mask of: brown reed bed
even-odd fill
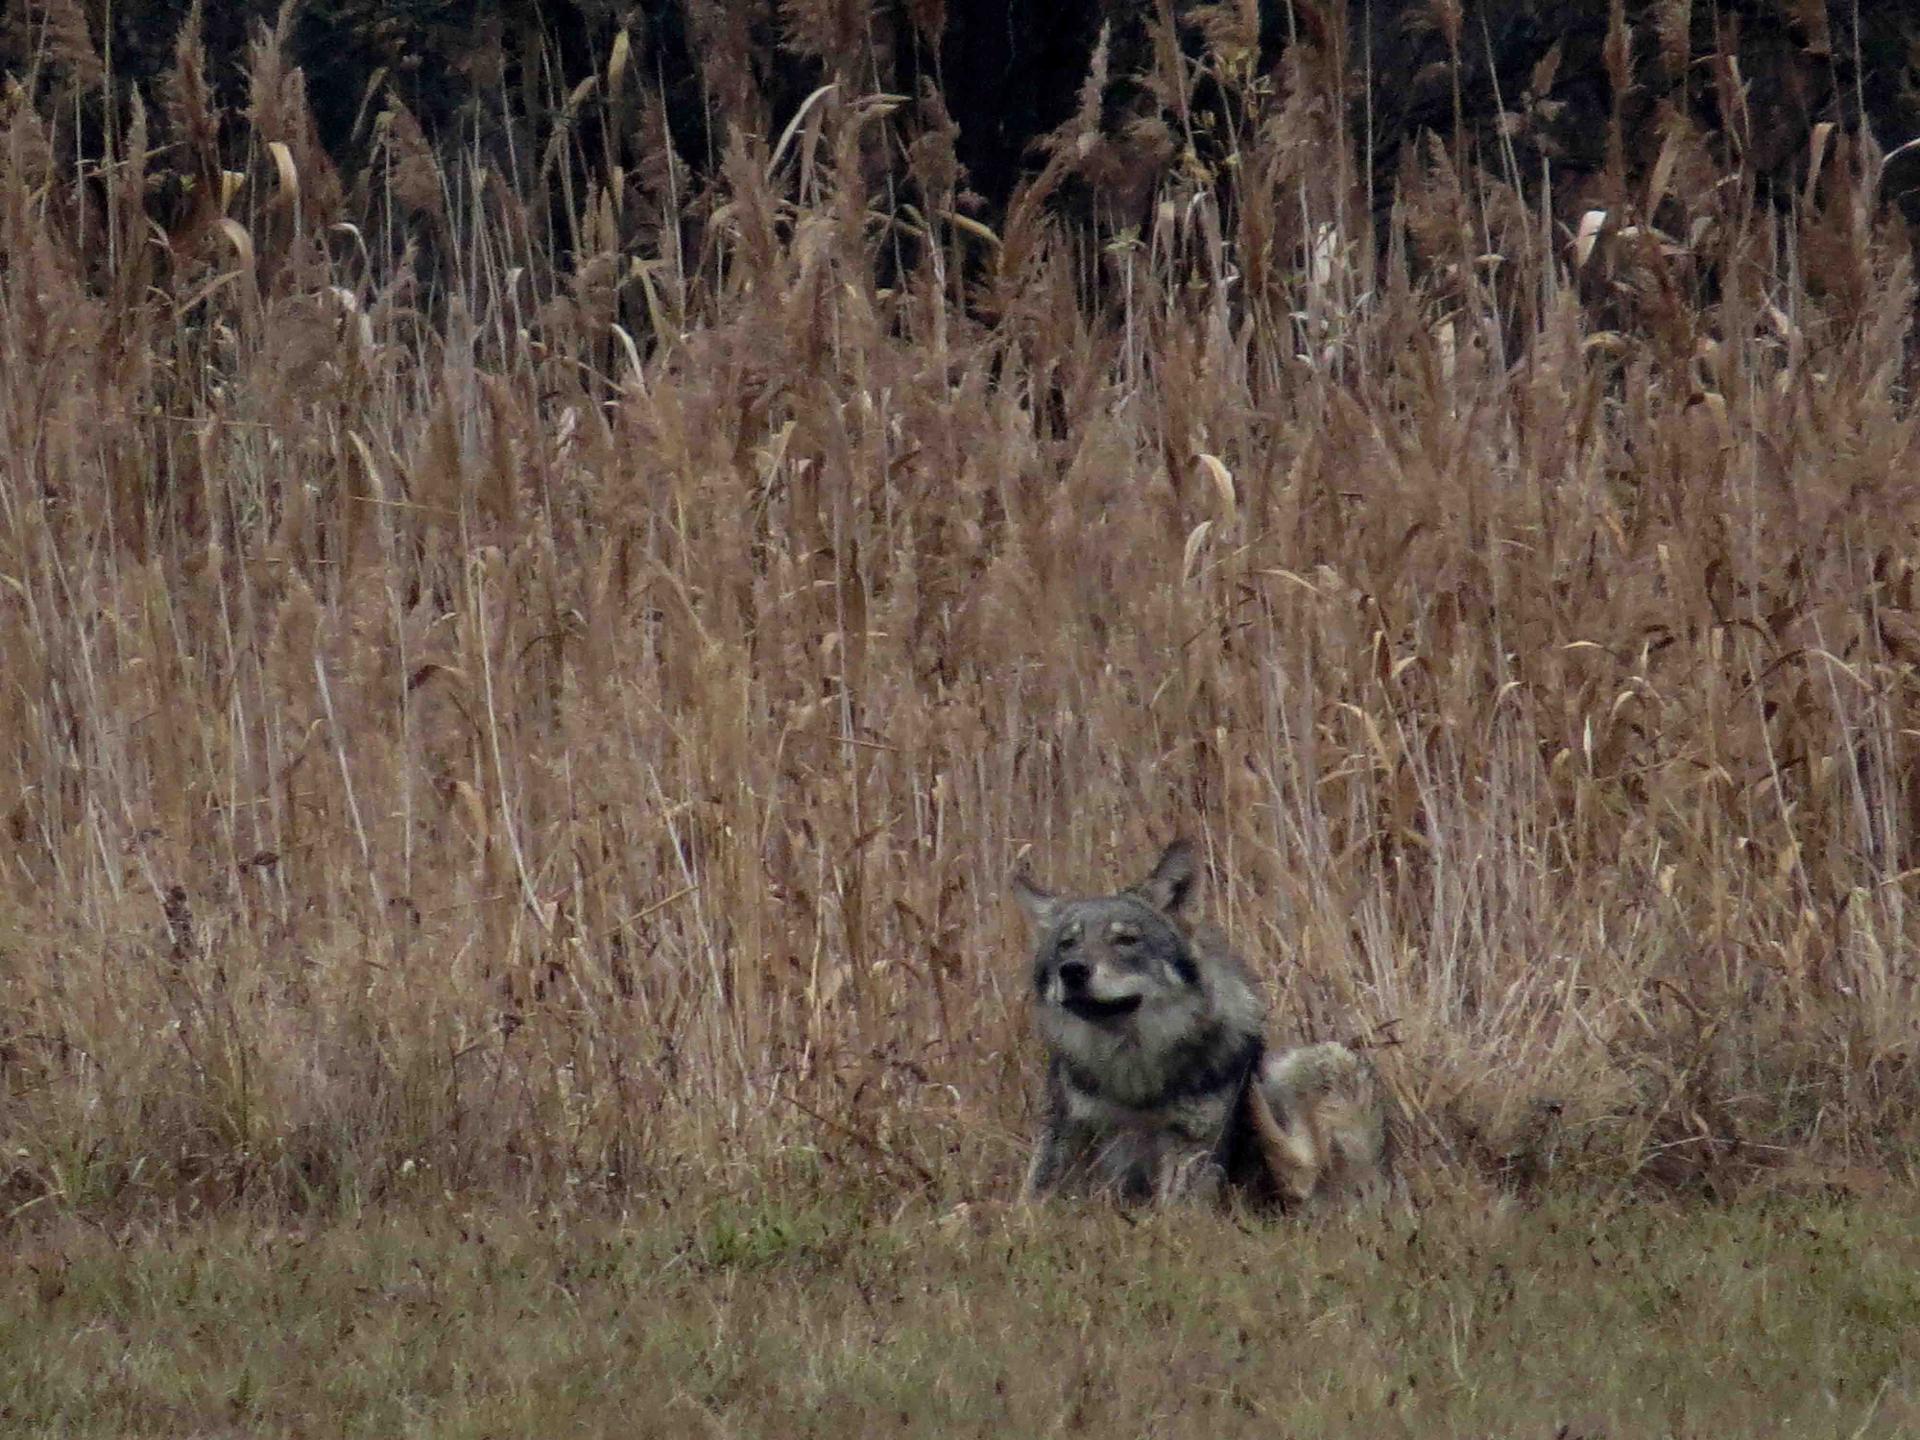
[[[365,164],[337,165],[320,146],[282,33],[253,47],[245,113],[216,114],[193,30],[147,104],[112,84],[80,21],[45,37],[0,110],[0,1210],[364,1203],[422,1181],[451,1193],[646,1198],[790,1185],[948,1201],[1007,1191],[1031,1112],[1021,921],[1002,884],[1018,855],[1061,883],[1107,884],[1177,829],[1204,845],[1214,910],[1272,989],[1278,1033],[1370,1039],[1406,1115],[1416,1163],[1511,1183],[1731,1188],[1912,1166],[1920,1085],[1915,957],[1916,472],[1909,242],[1882,207],[1880,150],[1823,127],[1794,196],[1763,196],[1737,152],[1674,112],[1649,172],[1616,163],[1574,198],[1437,141],[1408,162],[1376,225],[1340,36],[1302,37],[1279,74],[1255,75],[1224,19],[1203,67],[1162,78],[1216,126],[1149,189],[1128,185],[1137,156],[1192,137],[1101,125],[1097,85],[997,225],[969,213],[938,97],[877,92],[851,63],[780,128],[737,124],[710,179],[672,159],[649,83],[621,60],[553,104],[531,150],[435,146],[391,97],[370,96]]]

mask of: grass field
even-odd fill
[[[397,1207],[319,1227],[227,1221],[154,1235],[51,1230],[8,1258],[0,1276],[0,1424],[10,1436],[1005,1435],[1538,1437],[1898,1437],[1920,1428],[1920,1238],[1905,1191],[1872,1205],[1782,1199],[1722,1211],[1675,1205],[1492,1207],[1460,1198],[1329,1229],[1247,1228],[1193,1215],[1125,1223],[1110,1212],[1013,1217],[998,1209],[872,1217],[854,1210],[726,1203],[621,1223],[537,1212]]]
[[[533,113],[498,95],[512,145],[432,146],[392,95],[372,96],[351,166],[324,153],[280,41],[261,37],[244,112],[217,114],[191,30],[168,82],[137,106],[90,51],[83,7],[47,5],[36,65],[0,95],[0,1229],[7,1285],[0,1393],[8,1433],[507,1433],[576,1413],[582,1431],[733,1434],[792,1429],[1542,1434],[1886,1434],[1914,1426],[1913,1158],[1919,1153],[1920,533],[1911,256],[1870,138],[1820,127],[1791,194],[1762,188],[1737,141],[1666,112],[1645,173],[1617,153],[1578,195],[1524,183],[1508,157],[1425,144],[1377,197],[1336,35],[1256,77],[1224,10],[1200,70],[1159,77],[1165,106],[1217,127],[1144,196],[1089,97],[993,226],[969,212],[937,99],[874,91],[856,62],[775,130],[732,116],[709,176],[665,149],[659,100],[622,60]],[[1369,1043],[1404,1123],[1408,1169],[1445,1198],[1400,1227],[1245,1233],[1212,1220],[999,1219],[1033,1122],[1022,922],[1003,885],[1018,860],[1060,888],[1110,888],[1181,831],[1202,849],[1206,899],[1273,999],[1275,1035]]]

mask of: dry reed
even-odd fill
[[[951,1197],[1005,1192],[1030,1115],[1021,922],[1001,883],[1020,852],[1056,881],[1104,885],[1177,829],[1203,842],[1215,910],[1272,988],[1280,1034],[1373,1037],[1423,1162],[1507,1179],[1724,1187],[1765,1175],[1911,1162],[1920,1076],[1910,891],[1920,870],[1911,258],[1880,208],[1872,143],[1825,128],[1792,204],[1768,208],[1738,158],[1671,114],[1657,165],[1581,215],[1437,144],[1409,162],[1385,223],[1371,223],[1341,34],[1302,35],[1281,74],[1257,76],[1225,11],[1201,75],[1163,66],[1160,113],[1119,134],[1079,115],[997,233],[968,212],[938,96],[889,94],[856,6],[791,4],[782,22],[835,80],[764,135],[747,72],[708,77],[732,136],[710,185],[670,158],[660,102],[625,61],[553,102],[535,153],[437,152],[398,101],[373,96],[366,165],[340,174],[320,149],[281,33],[253,47],[247,112],[215,114],[193,30],[156,104],[106,92],[78,6],[46,5],[44,63],[0,100],[0,1207],[360,1203],[404,1187],[629,1197],[809,1183]],[[1067,226],[1048,200],[1073,185],[1094,220]],[[724,67],[736,16],[701,10]]]

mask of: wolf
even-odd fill
[[[1214,928],[1188,918],[1197,874],[1192,847],[1176,839],[1144,880],[1114,895],[1069,899],[1042,889],[1020,868],[1012,889],[1036,928],[1032,979],[1035,1025],[1048,1054],[1046,1111],[1021,1193],[1029,1201],[1055,1193],[1109,1193],[1125,1203],[1241,1199],[1257,1209],[1289,1210],[1376,1188],[1388,1179],[1388,1133],[1374,1068],[1347,1046],[1330,1042],[1270,1051],[1264,1037],[1265,1010],[1244,967]]]

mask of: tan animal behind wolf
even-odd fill
[[[1037,926],[1032,975],[1037,1028],[1049,1054],[1045,1120],[1029,1167],[1024,1195],[1107,1192],[1129,1202],[1237,1196],[1257,1206],[1287,1208],[1373,1188],[1387,1179],[1389,1139],[1373,1067],[1346,1046],[1330,1042],[1270,1052],[1264,1038],[1264,1009],[1244,968],[1214,928],[1187,919],[1197,876],[1191,847],[1176,840],[1144,881],[1117,894],[1073,900],[1039,889],[1023,872],[1014,877],[1014,892]]]

